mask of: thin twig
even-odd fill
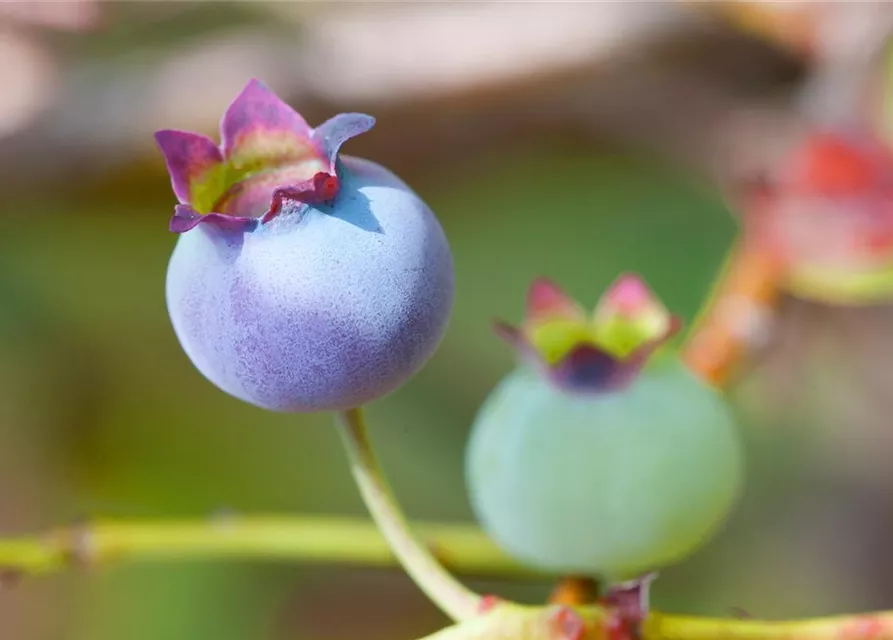
[[[339,563],[378,567],[396,566],[396,560],[387,543],[373,522],[364,519],[278,516],[229,517],[201,520],[151,520],[139,521],[103,520],[55,529],[40,535],[0,540],[0,574],[10,577],[37,576],[78,567],[92,568],[134,562],[252,559],[309,563]],[[535,577],[536,573],[519,565],[505,555],[477,527],[461,525],[421,524],[415,527],[427,548],[448,568],[461,574],[478,576]]]

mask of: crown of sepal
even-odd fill
[[[203,222],[212,223],[224,228],[249,230],[270,220],[281,212],[284,202],[289,200],[309,204],[332,201],[341,187],[337,171],[338,152],[345,141],[370,129],[375,123],[371,116],[355,113],[339,114],[314,129],[295,111],[258,80],[251,80],[224,113],[220,125],[221,145],[200,134],[174,130],[157,131],[155,137],[170,173],[173,190],[179,201],[171,222],[171,231],[182,233]]]
[[[617,390],[631,383],[653,353],[681,329],[679,318],[671,315],[639,277],[631,273],[618,278],[601,297],[593,314],[589,316],[555,284],[546,279],[539,278],[530,285],[524,322],[518,328],[502,323],[496,324],[497,333],[514,347],[523,359],[536,365],[555,383],[565,389],[595,392]]]

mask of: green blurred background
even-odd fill
[[[7,222],[0,240],[0,533],[13,536],[100,515],[134,518],[172,516],[211,517],[218,512],[364,515],[328,415],[278,416],[242,404],[210,386],[187,361],[171,330],[163,298],[164,269],[176,238],[166,230],[175,197],[150,135],[157,128],[200,129],[212,134],[224,106],[250,77],[259,76],[315,123],[341,110],[365,110],[379,117],[373,133],[350,143],[349,153],[373,158],[399,172],[436,211],[454,248],[458,290],[452,325],[439,352],[411,383],[369,409],[373,435],[400,499],[413,519],[471,522],[462,476],[463,444],[477,406],[512,365],[512,355],[490,332],[492,318],[519,319],[528,282],[547,274],[587,305],[622,271],[642,272],[669,307],[690,321],[735,235],[735,223],[716,187],[732,160],[756,156],[776,138],[735,126],[741,109],[758,108],[763,132],[789,117],[789,100],[809,70],[801,58],[693,10],[671,4],[501,4],[103,3],[72,2],[0,4],[0,47],[7,62],[0,75],[9,96],[0,99],[0,212]],[[884,368],[862,366],[862,355],[887,353],[886,310],[839,311],[787,300],[779,324],[791,341],[768,355],[734,393],[750,447],[751,485],[741,510],[723,534],[689,562],[666,572],[655,589],[657,607],[722,615],[739,606],[759,616],[805,615],[883,606],[893,597],[884,547],[893,523],[886,459],[890,439],[872,417],[883,413]],[[224,561],[124,566],[34,579],[0,591],[0,638],[15,640],[233,640],[413,638],[433,631],[446,622],[399,571]],[[531,601],[543,600],[551,581],[490,581],[475,586]],[[849,348],[853,334],[863,335],[864,349]],[[860,446],[841,447],[842,430]],[[876,405],[859,395],[871,386]]]

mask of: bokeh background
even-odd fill
[[[726,189],[785,145],[804,120],[866,104],[886,86],[877,58],[890,28],[890,4],[549,3],[47,2],[0,2],[0,301],[0,534],[19,535],[99,515],[135,518],[243,513],[364,514],[327,415],[285,416],[257,411],[217,391],[194,370],[176,343],[163,303],[164,272],[175,238],[166,228],[175,198],[150,133],[167,127],[214,132],[220,113],[250,77],[260,77],[315,124],[339,111],[367,111],[379,119],[373,132],[349,143],[349,153],[373,158],[401,174],[438,213],[456,255],[458,290],[454,317],[443,346],[418,378],[370,408],[373,436],[406,511],[419,520],[471,522],[462,476],[463,446],[475,409],[512,363],[512,354],[490,333],[491,318],[519,319],[527,283],[543,273],[589,305],[620,271],[640,271],[674,311],[691,320],[737,232]],[[665,572],[655,589],[656,606],[679,612],[726,614],[738,606],[757,616],[799,616],[893,606],[893,495],[891,491],[893,310],[841,309],[786,298],[775,321],[772,341],[732,392],[749,445],[750,486],[742,508],[720,537],[685,564]],[[0,638],[11,640],[327,640],[416,638],[446,622],[399,571],[223,561],[132,565],[54,575],[0,590]],[[544,599],[552,581],[492,579],[475,586],[533,602]]]

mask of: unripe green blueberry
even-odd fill
[[[631,579],[685,558],[715,533],[730,512],[742,486],[744,462],[733,418],[721,396],[690,373],[673,353],[663,351],[646,361],[635,354],[644,347],[650,355],[672,330],[673,323],[645,294],[640,282],[627,276],[616,285],[590,324],[565,302],[563,311],[536,314],[536,300],[551,285],[536,282],[531,295],[533,314],[522,334],[533,337],[546,335],[542,328],[553,322],[551,345],[562,332],[569,340],[563,360],[527,359],[492,391],[476,418],[467,451],[467,480],[473,507],[484,529],[508,552],[531,566],[571,574],[597,575],[613,582]],[[623,309],[616,304],[623,290],[636,290],[640,301]],[[599,345],[595,342],[579,342],[586,329],[605,340]],[[529,343],[528,354],[538,353],[543,340]],[[576,353],[589,353],[569,366],[565,361]],[[553,300],[561,299],[557,289],[551,288]],[[609,356],[612,349],[626,358]]]

